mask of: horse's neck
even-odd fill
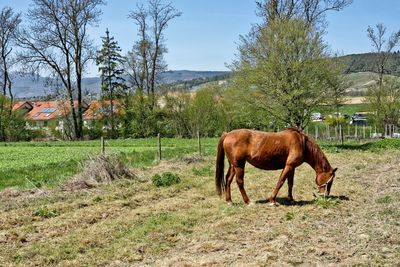
[[[315,144],[308,140],[306,142],[306,153],[305,162],[306,162],[317,172],[315,173],[320,173],[328,170],[332,168],[331,167],[329,163],[321,149]]]

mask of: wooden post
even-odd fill
[[[365,126],[363,126],[363,139],[367,138],[366,137]]]
[[[161,140],[160,133],[158,133],[157,138],[157,160],[160,161],[161,161],[162,156],[161,153]]]
[[[330,140],[330,129],[329,125],[326,126],[327,134],[327,139]]]
[[[319,126],[315,125],[315,139],[318,140],[318,127]]]
[[[308,135],[308,125],[305,130],[306,135]]]
[[[105,144],[104,137],[101,137],[101,152],[104,156],[105,152]]]
[[[358,131],[357,123],[355,126],[355,139],[359,138],[358,137],[358,134],[357,129]]]
[[[347,136],[349,140],[350,138],[350,125],[348,125],[348,133]]]
[[[369,134],[370,132],[369,137],[371,140],[372,136],[372,126],[369,126]]]
[[[341,145],[345,144],[344,143],[344,135],[343,131],[342,126],[343,125],[339,124],[339,128],[340,136]]]
[[[200,133],[201,132],[197,131],[198,145],[198,150],[199,156],[202,156],[201,149],[201,144]]]

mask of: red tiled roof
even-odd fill
[[[17,101],[19,102],[14,102],[13,104],[12,111],[15,111],[25,106],[28,110],[29,109],[33,108],[33,103],[32,103],[28,101]]]
[[[90,104],[89,108],[85,111],[84,116],[83,116],[85,120],[90,120],[99,119],[103,118],[105,113],[106,113],[105,108],[109,108],[111,104],[111,100],[98,100],[96,101],[92,101]],[[114,113],[119,114],[121,113],[121,104],[122,104],[120,100],[113,100],[114,109]]]
[[[66,115],[71,111],[71,107],[69,103],[70,102],[52,101],[39,101],[34,103],[33,104],[33,109],[27,114],[27,118],[32,120],[39,121],[46,121],[61,117]],[[76,108],[78,104],[77,101],[74,101],[74,105]],[[86,108],[88,104],[84,103],[83,102],[83,107]]]

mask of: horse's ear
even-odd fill
[[[336,172],[338,168],[334,168],[332,171],[332,174],[336,174],[334,173]]]

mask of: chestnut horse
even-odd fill
[[[244,201],[247,205],[250,201],[244,188],[244,171],[246,161],[258,168],[266,170],[274,170],[283,169],[275,188],[269,199],[270,204],[276,204],[276,196],[287,178],[288,182],[288,198],[292,203],[293,199],[292,191],[295,169],[305,161],[316,171],[316,183],[320,193],[329,194],[337,168],[333,169],[326,158],[323,152],[315,142],[299,130],[292,128],[279,132],[264,132],[244,129],[236,130],[223,134],[219,140],[216,164],[216,177],[215,175],[216,189],[220,196],[225,189],[225,198],[228,203],[232,203],[230,186],[234,176],[236,176],[236,181]],[[229,162],[229,166],[224,182],[224,157],[225,153]]]

